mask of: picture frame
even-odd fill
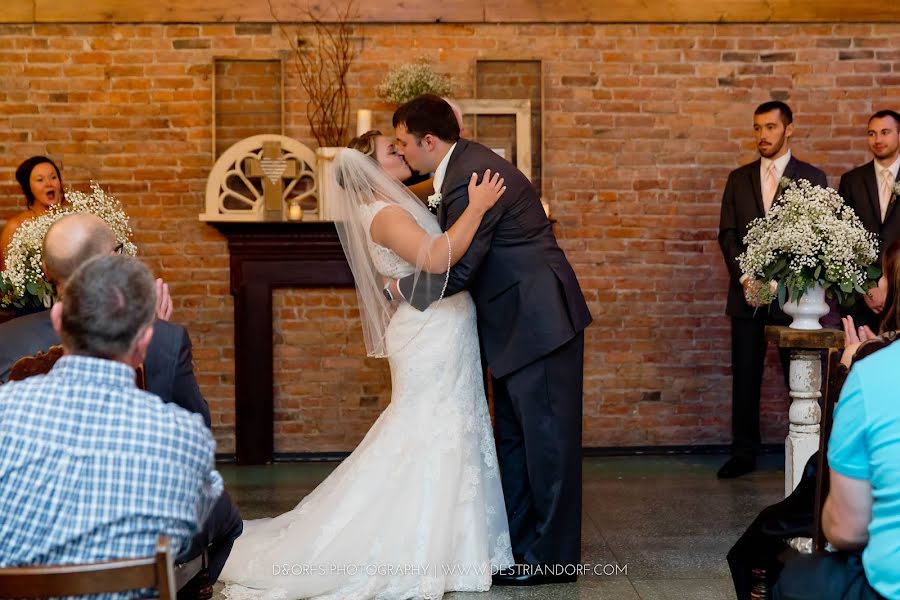
[[[492,150],[507,161],[514,162],[513,149],[513,145],[511,141],[507,139],[497,138],[479,138],[476,141]]]
[[[516,125],[516,159],[514,164],[531,182],[532,178],[532,165],[531,106],[531,99],[512,99],[508,100],[482,99],[453,99],[459,106],[463,114],[467,116],[490,115],[514,115]],[[490,147],[506,150],[506,142]],[[481,140],[474,140],[480,143],[485,143]],[[509,152],[511,155],[511,143]]]

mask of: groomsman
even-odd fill
[[[839,192],[847,204],[853,208],[867,230],[878,235],[880,242],[878,265],[880,265],[884,250],[891,242],[900,238],[900,212],[895,208],[896,196],[894,189],[900,167],[900,114],[892,110],[881,110],[872,115],[868,122],[867,134],[869,147],[874,156],[873,160],[844,174],[840,179]],[[878,326],[886,295],[886,285],[883,280],[878,287],[872,289],[849,312],[857,326],[867,325],[874,331],[878,332]]]
[[[805,179],[816,185],[827,186],[827,180],[823,171],[792,156],[789,143],[794,130],[792,111],[788,105],[779,101],[770,101],[757,106],[753,119],[753,128],[760,159],[730,172],[721,206],[719,241],[730,277],[726,312],[731,318],[733,396],[732,415],[733,444],[731,457],[718,472],[718,478],[735,478],[754,470],[760,443],[759,416],[760,392],[767,344],[764,335],[764,327],[769,324],[786,324],[790,321],[775,303],[767,306],[746,299],[746,294],[765,284],[742,275],[736,259],[747,248],[743,241],[751,221],[765,216],[780,196],[782,177],[794,180]],[[787,374],[788,356],[782,352],[782,367]]]

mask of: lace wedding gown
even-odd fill
[[[448,591],[486,591],[491,586],[491,571],[513,564],[493,437],[483,388],[474,303],[466,292],[446,298],[422,313],[403,302],[388,325],[386,341],[392,377],[392,400],[354,452],[292,511],[274,518],[246,522],[243,535],[237,540],[220,579],[229,582],[224,591],[228,598],[296,599],[313,597],[327,600],[439,598]],[[388,249],[368,241],[375,268],[397,279],[413,272],[414,268]],[[375,202],[364,213],[366,231],[383,203]],[[431,234],[441,234],[436,220],[419,224]]]

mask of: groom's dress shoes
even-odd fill
[[[720,468],[717,475],[718,479],[731,479],[736,478],[756,470],[756,463],[755,458],[744,456],[733,456]]]
[[[577,575],[573,574],[554,574],[547,569],[542,569],[533,565],[516,564],[507,569],[503,569],[493,575],[492,580],[493,585],[500,586],[528,586],[550,584],[558,584],[571,583],[577,581]]]

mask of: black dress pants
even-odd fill
[[[732,393],[732,432],[733,436],[732,453],[737,456],[754,457],[760,452],[760,396],[767,345],[765,338],[765,326],[773,323],[767,317],[765,308],[760,308],[757,316],[748,318],[731,317],[732,365],[733,386]],[[788,380],[790,357],[789,351],[780,348],[781,363],[786,385]]]
[[[809,555],[799,555],[786,564],[773,593],[773,600],[885,600],[882,596],[872,588],[867,579],[860,554],[845,552],[817,553]]]
[[[567,565],[580,563],[581,521],[581,499],[583,358],[584,346],[583,332],[579,332],[572,340],[539,360],[499,379],[493,378],[495,425],[499,464],[509,523],[513,554],[517,562],[534,565]]]
[[[810,457],[804,468],[801,479],[796,488],[787,498],[762,510],[726,555],[738,600],[751,600],[754,583],[754,570],[764,570],[767,589],[772,589],[780,574],[787,558],[797,554],[787,543],[787,539],[794,537],[813,537],[815,496],[818,467],[818,451]]]
[[[223,490],[222,494],[217,501],[199,533],[193,538],[189,547],[176,558],[176,563],[188,562],[200,554],[203,549],[207,549],[208,565],[210,583],[214,583],[218,578],[232,549],[235,540],[239,537],[243,530],[243,522],[237,508],[232,502],[227,492]]]

